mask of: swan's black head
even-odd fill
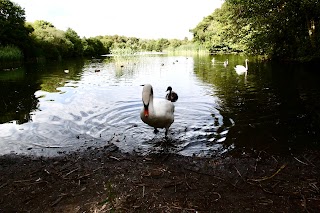
[[[172,87],[170,86],[169,85],[166,91],[167,92],[168,91],[172,91]]]

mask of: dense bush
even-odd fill
[[[23,59],[23,55],[22,51],[18,48],[13,46],[7,46],[3,47],[0,47],[0,62],[17,61],[19,61]]]

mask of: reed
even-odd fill
[[[112,50],[110,51],[113,56],[116,57],[123,57],[132,56],[136,54],[136,51],[130,48],[112,48],[114,49],[110,49]]]
[[[130,48],[112,48],[110,52],[113,57],[113,61],[114,60],[117,67],[120,68],[125,66],[123,65],[127,65],[134,60],[135,57],[132,56],[137,56],[137,52],[134,50]]]
[[[192,55],[206,55],[210,53],[209,50],[202,45],[196,44],[186,44],[175,48],[171,47],[168,48],[163,51],[169,54],[170,56],[170,54],[177,55],[175,54]]]
[[[3,47],[0,47],[0,63],[11,62],[21,61],[23,59],[23,55],[22,51],[18,48],[14,46],[7,46]]]

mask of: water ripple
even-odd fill
[[[64,81],[65,85],[58,84],[59,91],[49,92],[39,90],[34,93],[39,102],[38,107],[31,115],[31,121],[20,125],[12,123],[2,124],[1,140],[7,143],[0,142],[2,153],[11,152],[51,155],[63,151],[94,146],[103,146],[112,142],[124,152],[136,152],[142,154],[164,150],[162,144],[171,144],[170,152],[186,155],[207,155],[217,152],[225,152],[224,142],[234,122],[229,118],[224,117],[220,112],[220,100],[215,94],[216,89],[211,85],[200,83],[193,73],[193,61],[184,57],[155,57],[140,61],[126,62],[124,68],[118,67],[117,63],[103,63],[89,64],[84,66],[82,73],[77,75],[78,80]],[[169,142],[165,140],[163,128],[158,134],[154,133],[153,128],[143,123],[140,118],[142,84],[148,82],[153,84],[155,97],[164,97],[167,86],[171,85],[179,94],[179,100],[175,104],[175,121],[169,129]],[[100,69],[100,72],[95,72],[94,69]],[[174,65],[171,61],[178,61]],[[162,62],[165,66],[161,67]]]

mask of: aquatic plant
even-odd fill
[[[120,57],[131,56],[136,54],[136,51],[131,48],[114,48],[110,50],[111,54],[115,57]]]
[[[192,55],[199,54],[209,54],[209,50],[202,45],[193,43],[189,43],[191,44],[186,44],[173,48],[174,47],[170,47],[164,50],[164,52],[168,53],[169,55],[174,54]]]

